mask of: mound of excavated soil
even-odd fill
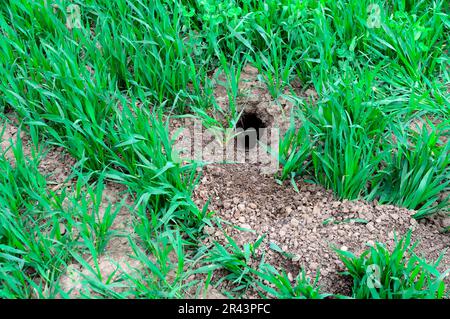
[[[222,223],[227,234],[232,236],[240,245],[256,241],[262,234],[267,234],[260,249],[266,251],[266,261],[276,266],[281,266],[290,272],[289,277],[294,279],[301,267],[305,269],[307,274],[314,278],[319,268],[321,276],[319,283],[325,292],[348,294],[352,284],[337,273],[344,270],[343,265],[333,251],[332,246],[359,254],[369,245],[377,241],[385,243],[390,250],[394,245],[394,234],[401,237],[410,227],[413,231],[413,240],[421,241],[416,252],[430,260],[435,260],[444,249],[450,247],[450,235],[440,233],[442,219],[438,218],[417,222],[412,217],[414,211],[387,205],[379,205],[362,201],[342,201],[335,199],[331,191],[324,189],[320,186],[302,182],[298,183],[298,194],[289,182],[280,186],[272,176],[261,175],[257,166],[247,164],[212,165],[205,168],[203,177],[195,192],[196,203],[201,207],[211,197],[209,209],[216,212],[216,216],[237,226],[252,231],[244,231]],[[227,242],[221,230],[208,227],[205,231],[210,235],[206,242],[218,241],[225,245]],[[285,252],[294,256],[291,260],[269,248],[271,242],[275,243]],[[441,272],[450,267],[450,254],[445,254],[440,267]]]

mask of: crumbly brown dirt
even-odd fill
[[[434,262],[442,251],[450,247],[450,235],[441,233],[443,220],[440,216],[418,222],[411,217],[415,212],[389,205],[378,205],[374,202],[337,200],[330,191],[320,186],[298,181],[298,194],[290,183],[278,184],[273,177],[261,175],[257,167],[245,164],[231,165],[210,165],[203,170],[203,177],[195,192],[194,199],[200,207],[211,199],[209,209],[215,212],[216,216],[238,227],[250,230],[244,231],[222,223],[227,234],[232,236],[240,245],[253,242],[263,235],[267,235],[260,249],[266,252],[265,260],[273,265],[282,267],[290,273],[289,278],[294,278],[302,267],[312,279],[320,268],[320,283],[322,291],[349,295],[352,282],[338,274],[343,270],[343,265],[334,252],[332,247],[360,254],[364,249],[378,241],[385,243],[390,250],[394,247],[394,237],[404,235],[408,229],[413,229],[413,240],[420,240],[417,253]],[[205,242],[220,241],[224,246],[227,242],[222,232],[217,228],[209,228],[205,231],[211,236]],[[277,244],[284,252],[292,254],[295,258],[289,259],[269,248],[271,242]],[[450,256],[446,253],[440,267],[441,271],[450,268]],[[367,223],[357,222],[364,219]]]

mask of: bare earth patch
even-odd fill
[[[47,177],[48,183],[54,187],[61,186],[68,178],[76,161],[60,147],[50,147],[43,150],[44,157],[42,161],[39,163],[38,168],[41,174]],[[1,142],[1,150],[6,152],[6,157],[14,166],[14,156],[11,149],[11,140],[15,144],[17,140],[18,129],[16,121],[13,115],[9,115],[10,119],[3,122],[4,131]],[[28,158],[32,157],[32,143],[29,137],[22,128],[20,132],[20,137],[22,144],[23,155]]]
[[[273,265],[281,266],[290,272],[290,278],[295,278],[302,266],[310,277],[314,277],[320,268],[321,277],[319,283],[325,292],[348,294],[352,284],[337,273],[343,270],[343,265],[333,251],[332,247],[351,251],[357,254],[361,253],[367,246],[377,241],[385,243],[390,250],[394,245],[394,236],[403,236],[410,227],[413,231],[413,240],[420,240],[417,252],[431,261],[435,260],[443,250],[450,247],[450,235],[440,233],[442,221],[438,218],[417,222],[412,217],[414,211],[387,205],[379,205],[362,201],[341,201],[334,198],[331,191],[325,190],[321,186],[298,182],[298,194],[289,182],[279,186],[273,177],[261,175],[254,165],[239,164],[207,166],[204,170],[204,175],[195,192],[196,203],[202,207],[210,197],[211,201],[209,208],[220,218],[248,231],[239,230],[232,226],[223,225],[225,230],[241,245],[248,242],[255,242],[263,233],[267,235],[261,247],[266,253],[266,260]],[[216,240],[226,245],[226,239],[218,229],[207,229],[210,236],[206,243]],[[271,242],[277,244],[284,252],[292,254],[295,258],[289,259],[269,248]],[[450,268],[450,257],[447,253],[441,263],[440,271]]]

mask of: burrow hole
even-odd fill
[[[238,131],[244,131],[243,134],[245,134],[245,138],[238,138],[239,146],[243,147],[247,150],[251,150],[257,145],[260,135],[262,129],[267,128],[264,122],[257,113],[253,112],[244,112],[241,116],[237,123],[236,127]],[[255,138],[255,134],[256,136],[256,141]]]

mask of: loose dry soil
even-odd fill
[[[281,266],[291,273],[289,277],[294,278],[298,273],[300,268],[304,268],[310,277],[315,278],[316,272],[320,269],[320,278],[319,283],[323,291],[334,293],[349,294],[352,283],[337,273],[344,270],[343,265],[333,251],[333,247],[359,254],[369,245],[377,241],[385,243],[390,250],[394,247],[394,235],[403,236],[410,227],[413,231],[413,240],[420,240],[417,253],[432,261],[436,260],[442,251],[450,247],[450,235],[440,233],[444,219],[440,216],[418,222],[411,217],[415,212],[389,205],[378,205],[374,202],[337,200],[330,191],[320,186],[299,181],[297,185],[300,192],[296,192],[290,183],[278,184],[273,177],[260,174],[260,170],[254,165],[241,164],[211,166],[205,167],[203,177],[195,192],[196,203],[201,207],[211,197],[210,208],[221,219],[230,222],[232,226],[222,223],[226,232],[240,244],[255,242],[260,236],[267,234],[260,250],[266,252],[266,261],[274,265]],[[216,240],[225,245],[227,241],[223,233],[217,229],[207,227],[206,231],[210,236],[205,243]],[[294,255],[291,260],[268,247],[273,242],[285,252]],[[446,254],[441,262],[440,271],[450,268],[450,255]],[[249,229],[244,231],[238,228]]]

